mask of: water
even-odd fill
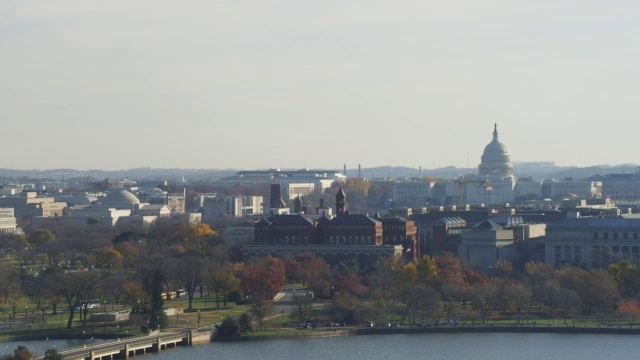
[[[34,341],[12,342],[4,342],[0,343],[0,355],[13,354],[14,350],[20,345],[25,346],[29,349],[31,353],[35,355],[44,353],[49,348],[61,349],[83,345],[83,339],[74,339],[72,340],[62,340]],[[91,345],[91,340],[87,338],[86,343]],[[102,340],[95,340],[96,342]]]
[[[169,350],[160,354],[147,355],[154,360],[183,358],[188,359],[241,359],[280,360],[293,358],[310,359],[329,359],[333,360],[412,359],[449,360],[453,359],[532,360],[546,359],[583,360],[614,358],[636,358],[640,350],[640,338],[636,335],[547,334],[471,333],[469,334],[412,334],[353,336],[326,338],[237,342],[220,342],[180,349]]]
[[[134,357],[138,359],[158,360],[169,359],[242,359],[279,360],[295,358],[310,359],[353,360],[400,359],[458,360],[475,359],[510,360],[514,359],[529,360],[547,359],[578,360],[592,360],[610,358],[636,358],[640,350],[640,335],[547,334],[497,333],[469,333],[467,334],[411,334],[354,336],[307,339],[230,342],[217,342],[209,344],[167,350],[160,353]],[[0,346],[8,346],[11,353],[19,344],[27,346],[34,353],[44,352],[47,346],[45,341],[16,343],[1,343]],[[49,346],[56,344],[57,348],[82,345],[82,340],[49,340]]]

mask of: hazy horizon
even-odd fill
[[[494,122],[514,163],[551,161],[558,166],[596,166],[600,164],[634,164],[640,111],[634,98],[640,85],[637,65],[640,52],[634,45],[640,37],[640,3],[628,1],[519,1],[505,0],[444,2],[425,0],[324,2],[316,3],[282,0],[233,2],[196,0],[181,4],[166,1],[64,0],[54,2],[0,0],[0,77],[0,116],[3,120],[0,169],[130,169],[139,167],[194,169],[319,168],[398,166],[433,169],[449,166],[476,169],[485,145],[491,141]]]

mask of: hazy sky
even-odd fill
[[[507,146],[513,162],[554,161],[559,165],[638,164],[640,103],[640,1],[491,0],[437,1],[326,0],[320,1],[288,0],[201,1],[129,0],[0,0],[0,168],[35,168],[120,169],[134,167],[223,168],[336,168],[361,166],[396,165],[430,168],[445,166],[476,167],[497,121],[501,141]]]

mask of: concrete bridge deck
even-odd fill
[[[94,344],[90,346],[82,346],[71,348],[63,349],[59,351],[65,360],[99,360],[126,359],[137,355],[141,355],[151,352],[158,352],[180,346],[187,346],[200,343],[210,342],[213,336],[213,331],[209,329],[204,330],[186,330],[163,333],[153,332],[148,335],[126,338]],[[36,359],[43,359],[45,355],[40,355],[33,358]]]

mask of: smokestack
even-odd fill
[[[346,178],[347,173],[346,175],[347,169],[347,165],[345,164],[343,164],[343,174]]]
[[[282,208],[281,203],[282,203],[281,194],[281,189],[280,184],[271,184],[270,201],[270,208],[274,209],[281,208]]]
[[[361,164],[358,164],[358,178],[360,179],[362,178],[361,173]]]
[[[419,176],[421,180],[423,176],[422,173],[423,175],[422,170],[422,166],[420,166],[419,169]]]

